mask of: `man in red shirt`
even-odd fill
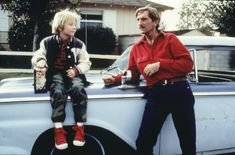
[[[171,113],[176,130],[179,138],[182,151],[184,155],[196,155],[196,132],[195,125],[194,102],[194,97],[190,87],[186,79],[186,75],[192,71],[193,66],[193,62],[189,52],[174,34],[165,32],[158,30],[160,20],[160,16],[158,12],[155,8],[148,6],[136,9],[136,16],[139,28],[143,36],[139,41],[134,44],[131,50],[127,70],[131,71],[131,80],[137,81],[142,74],[147,82],[148,89],[147,96],[147,101],[139,133],[136,142],[137,151],[139,155],[153,155],[153,147],[156,142],[162,126],[167,116]],[[120,83],[122,75],[119,75],[114,77],[110,76],[103,77],[105,85],[108,85],[116,83]]]

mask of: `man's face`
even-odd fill
[[[149,15],[148,11],[143,11],[145,12],[139,12],[137,15],[137,20],[139,28],[142,34],[146,34],[152,31],[155,31],[155,27],[156,27],[159,21],[157,20],[158,21],[153,21],[149,16]]]

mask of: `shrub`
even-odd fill
[[[85,27],[78,29],[75,35],[77,37],[87,44],[87,49],[90,53],[103,54],[110,54],[114,51],[116,44],[116,37],[114,33],[111,28],[97,27],[89,26],[91,27],[87,27],[87,30]],[[87,32],[87,37],[86,34],[86,30]]]
[[[111,54],[113,53],[116,46],[116,37],[114,33],[111,28],[97,27],[87,27],[87,30],[84,26],[83,28],[78,29],[75,35],[76,37],[80,39],[86,44],[88,53],[99,54]],[[91,59],[92,63],[92,67],[97,68],[104,68],[109,66],[113,61],[100,59]]]

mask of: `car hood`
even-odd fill
[[[11,78],[5,79],[0,82],[0,98],[12,98],[31,97],[48,97],[49,100],[49,92],[45,93],[34,93],[33,81],[34,81],[33,77],[23,77],[21,78]],[[104,95],[112,97],[119,95],[119,97],[127,95],[135,95],[142,96],[143,92],[141,87],[135,87],[135,89],[124,89],[120,86],[114,86],[106,87],[103,82],[102,77],[98,70],[94,72],[89,72],[86,76],[87,79],[91,84],[85,88],[88,95],[88,98],[94,98],[95,95],[96,99],[99,95],[104,97]]]

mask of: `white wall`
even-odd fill
[[[7,15],[8,15],[8,13],[6,10],[5,12],[2,10],[0,10],[0,31],[8,31],[9,27],[9,19]]]
[[[116,10],[118,11],[117,18],[117,31],[118,35],[128,35],[139,34],[140,32],[138,28],[136,19],[135,14],[135,10],[121,9]]]
[[[117,19],[116,21],[117,17],[117,11],[113,10],[104,10],[103,15],[103,26],[106,27],[112,28],[113,31],[116,35],[117,33]]]
[[[9,24],[9,19],[7,15],[8,15],[8,13],[6,10],[5,12],[2,10],[0,10],[0,43],[7,43],[8,41],[7,42],[8,38],[8,34]]]

